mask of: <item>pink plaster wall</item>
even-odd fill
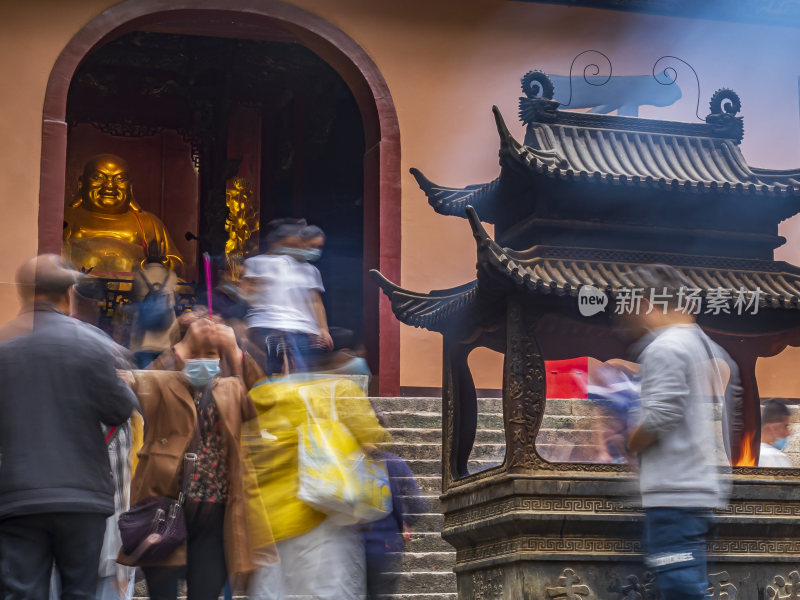
[[[800,119],[797,112],[800,39],[797,29],[697,20],[499,0],[434,1],[424,0],[290,0],[294,3],[330,21],[358,42],[381,68],[394,100],[400,122],[402,155],[402,286],[421,291],[461,284],[474,277],[474,246],[466,221],[435,215],[407,170],[414,165],[439,184],[457,186],[488,181],[497,175],[497,138],[490,112],[491,104],[498,104],[512,132],[521,139],[523,130],[516,118],[519,77],[532,67],[566,75],[572,56],[593,47],[612,57],[615,74],[647,74],[658,57],[670,53],[691,62],[701,78],[700,113],[704,117],[710,96],[718,87],[732,87],[742,97],[745,128],[743,151],[751,164],[779,168],[800,167]],[[36,248],[42,100],[50,70],[61,50],[80,27],[113,3],[102,0],[30,0],[25,3],[4,3],[0,51],[8,58],[0,63],[0,78],[9,84],[3,87],[0,120],[0,209],[5,217],[0,226],[0,315],[10,317],[16,307],[11,283],[16,265]],[[441,382],[441,337],[403,326],[401,333],[400,364],[401,386],[439,386]],[[692,74],[679,68],[683,98],[672,107],[643,109],[642,117],[692,121],[697,100]],[[765,372],[761,369],[762,391],[765,395],[800,395],[800,385],[785,368]],[[474,354],[477,387],[498,387],[501,373],[497,358]],[[777,256],[800,263],[800,221],[795,219],[780,228],[792,240]]]

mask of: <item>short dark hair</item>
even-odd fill
[[[301,229],[299,235],[302,241],[306,241],[320,237],[324,240],[326,236],[323,230],[319,227],[315,225],[307,225]]]
[[[788,407],[780,400],[772,398],[765,401],[762,406],[761,421],[762,425],[781,422],[786,418],[791,416],[791,413]]]
[[[164,253],[163,246],[158,240],[154,239],[147,242],[145,263],[159,263],[163,264],[167,262],[167,258]]]
[[[273,245],[287,238],[299,236],[302,226],[294,224],[283,224],[271,230],[263,239],[263,243],[269,248]]]

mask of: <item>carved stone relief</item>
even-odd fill
[[[531,469],[543,462],[536,453],[535,442],[544,413],[545,397],[545,374],[544,361],[535,338],[535,316],[529,311],[524,309],[520,302],[512,299],[508,303],[507,322],[507,349],[504,370],[504,411],[506,422],[507,462],[509,469]]]
[[[473,596],[473,600],[503,600],[503,572],[499,569],[492,569],[490,570],[484,570],[473,572],[472,576]]]
[[[556,586],[545,588],[549,598],[553,600],[582,600],[589,597],[592,593],[589,587],[581,582],[581,579],[574,570],[568,568],[563,570],[559,578]]]
[[[788,575],[788,579],[780,575],[774,576],[772,584],[766,586],[766,596],[767,600],[800,600],[800,573],[793,571]]]
[[[730,580],[730,575],[726,570],[718,573],[708,573],[709,585],[709,597],[715,600],[736,600],[738,591],[736,587]]]

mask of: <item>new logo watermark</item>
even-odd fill
[[[621,288],[615,292],[614,315],[649,313],[659,308],[665,315],[670,308],[682,313],[695,315],[702,314],[721,315],[719,314],[754,315],[759,313],[760,301],[765,294],[759,287],[754,290],[722,288],[712,288],[706,289],[683,287],[672,293],[664,287],[660,293],[653,289],[648,294],[644,288]],[[589,317],[606,310],[610,300],[604,292],[592,285],[583,285],[578,292],[578,308],[582,316]],[[641,305],[643,300],[647,301],[645,306]]]
[[[583,285],[580,289],[578,295],[579,311],[582,316],[589,317],[605,310],[608,303],[608,297],[605,293],[594,286],[590,285]]]

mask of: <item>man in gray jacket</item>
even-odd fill
[[[640,456],[640,488],[645,515],[645,544],[648,566],[654,570],[663,600],[701,600],[708,592],[705,545],[711,524],[712,510],[727,505],[730,480],[724,475],[728,464],[726,432],[730,419],[727,407],[722,407],[723,420],[714,420],[714,403],[724,403],[726,384],[733,388],[737,385],[738,374],[735,364],[695,323],[694,312],[700,307],[680,305],[680,289],[689,287],[675,269],[660,264],[636,270],[630,278],[644,287],[642,304],[638,314],[630,315],[629,320],[649,336],[649,342],[639,356],[642,400],[638,424],[628,440],[629,451]],[[669,301],[658,306],[650,302],[651,292],[661,299],[668,297]]]
[[[69,294],[78,274],[62,266],[60,257],[45,254],[27,263],[17,272],[27,320],[33,329],[26,334],[20,317],[2,334],[19,333],[0,346],[0,579],[3,599],[47,599],[51,569],[54,561],[62,580],[62,598],[93,598],[96,590],[99,558],[107,516],[114,513],[113,485],[102,425],[117,426],[127,421],[136,402],[133,393],[118,377],[110,350],[89,327],[69,317]]]

